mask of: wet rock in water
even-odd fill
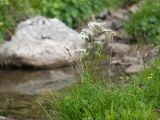
[[[15,34],[10,42],[5,42],[0,48],[0,65],[23,67],[24,66],[31,66],[39,68],[49,68],[58,67],[70,64],[79,58],[79,54],[75,52],[75,50],[80,49],[81,49],[84,44],[84,40],[82,40],[80,36],[77,32],[66,26],[66,25],[56,18],[52,19],[45,18],[45,17],[38,16],[33,18],[32,18],[23,22],[19,24]]]
[[[111,43],[109,44],[108,45],[108,46],[112,51],[114,54],[119,55],[124,55],[130,51],[131,48],[132,47],[126,44],[118,43]]]

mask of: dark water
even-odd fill
[[[25,69],[21,70],[21,69],[0,70],[0,116],[4,116],[12,118],[15,118],[19,120],[44,120],[44,111],[42,111],[42,107],[38,104],[38,101],[46,95],[47,95],[47,91],[56,90],[62,89],[68,87],[72,84],[77,82],[80,80],[80,76],[77,71],[77,70],[73,69],[73,67],[64,67],[66,68],[62,68],[50,70],[39,70]],[[102,60],[98,66],[96,72],[98,77],[100,77],[96,79],[104,80],[105,81],[106,79],[106,83],[111,82],[107,81],[109,77],[107,76],[110,76],[113,81],[111,81],[120,84],[119,83],[119,76],[120,76],[124,73],[121,68],[118,68],[118,66],[113,66],[109,69],[110,66],[108,61],[102,59]],[[94,66],[91,61],[91,65],[90,69],[95,67]]]
[[[48,91],[53,90],[57,90],[62,89],[78,81],[79,81],[79,75],[78,75],[76,70],[75,70],[71,67],[65,67],[65,68],[50,70],[35,70],[27,69],[23,70],[19,69],[4,70],[0,70],[0,116],[6,116],[11,118],[15,118],[19,120],[44,120],[44,112],[43,114],[42,109],[40,106],[37,101]]]
[[[0,91],[3,92],[17,92],[23,94],[34,95],[38,93],[40,93],[47,90],[54,89],[54,90],[59,89],[71,84],[71,83],[76,81],[77,77],[77,72],[70,67],[71,68],[67,67],[66,68],[50,70],[11,70],[0,70]]]

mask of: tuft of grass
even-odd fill
[[[53,95],[48,99],[48,103],[50,107],[50,111],[47,115],[48,120],[56,119],[59,120],[118,120],[156,120],[160,117],[158,113],[160,104],[160,88],[159,90],[160,84],[160,60],[156,60],[148,66],[140,73],[133,76],[130,84],[127,84],[121,87],[112,86],[100,83],[102,82],[97,80],[97,75],[95,71],[98,65],[98,62],[101,56],[102,49],[105,42],[99,41],[95,41],[94,38],[95,32],[100,32],[98,31],[104,32],[105,35],[114,35],[114,32],[110,30],[103,27],[103,24],[99,23],[92,22],[88,24],[89,29],[82,30],[81,35],[94,47],[96,43],[95,55],[95,59],[92,64],[95,70],[91,71],[90,70],[89,58],[91,54],[88,52],[86,52],[85,59],[82,71],[81,82],[73,87],[69,92],[65,92],[57,96]],[[49,116],[51,112],[55,116]],[[49,110],[47,109],[45,112]]]
[[[142,86],[139,84],[143,84],[139,81],[143,81],[145,78],[143,79],[138,75],[134,77],[134,80],[132,84],[120,89],[114,88],[110,88],[102,86],[91,81],[86,81],[83,83],[75,86],[71,89],[70,93],[64,94],[64,96],[60,96],[56,98],[54,96],[50,99],[50,103],[49,103],[52,109],[56,114],[56,119],[61,120],[118,120],[116,119],[125,120],[157,120],[158,118],[157,114],[155,111],[159,104],[159,90],[158,88],[160,85],[159,83],[155,82],[157,80],[153,79],[149,83],[145,81]],[[145,71],[140,74],[140,76],[143,74],[146,76],[154,73],[148,70],[148,67]],[[154,74],[156,77],[157,73],[158,72],[153,72],[156,74]],[[147,73],[147,74],[144,72],[148,71]],[[139,79],[135,79],[135,77],[137,78]]]
[[[146,102],[149,101],[154,100],[155,104],[155,106],[160,107],[160,88],[159,90],[160,84],[160,60],[158,60],[160,59],[156,60],[152,63],[146,68],[141,72],[138,74],[134,76],[133,77],[134,81],[135,79],[135,85],[140,87],[143,91],[144,95],[143,93],[145,100],[146,98]]]
[[[52,109],[53,110],[51,111],[56,113],[56,118],[53,119],[64,120],[118,120],[116,119],[123,120],[156,120],[159,118],[158,114],[159,114],[157,109],[159,109],[160,103],[160,88],[159,90],[160,84],[160,60],[155,60],[149,67],[145,68],[145,70],[136,75],[134,75],[132,79],[133,79],[132,83],[122,88],[113,88],[111,89],[105,86],[99,85],[101,84],[94,83],[91,80],[87,80],[80,84],[73,87],[69,93],[65,94],[62,95],[56,98],[54,96],[50,98],[49,103]],[[52,117],[49,118],[52,119]]]

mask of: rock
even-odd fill
[[[14,120],[9,118],[8,118],[0,116],[0,120]]]
[[[136,57],[124,56],[121,63],[122,65],[126,65],[126,66],[134,64],[138,64],[142,63],[142,60],[140,60]]]
[[[114,65],[120,65],[124,71],[128,74],[131,74],[136,73],[143,69],[143,60],[142,59],[137,57],[136,55],[136,57],[132,56],[128,56],[126,55],[123,57],[113,57],[111,64]]]
[[[96,38],[96,41],[102,41],[106,43],[112,43],[114,41],[111,39],[112,38],[108,36],[107,38],[106,35],[102,34],[100,35]]]
[[[99,16],[95,17],[102,20],[108,19],[107,18],[108,14],[109,16],[109,12],[110,11],[106,10],[102,12],[101,12]]]
[[[110,27],[114,30],[118,30],[122,28],[123,26],[122,22],[119,20],[115,19],[112,21],[112,26]]]
[[[160,45],[159,45],[155,47],[151,50],[151,52],[155,58],[160,58]]]
[[[107,38],[106,37],[104,34],[99,35],[96,39],[98,41],[106,41]]]
[[[127,20],[128,18],[128,10],[123,9],[119,9],[116,11],[114,11],[110,14],[112,14],[112,18],[113,17],[120,20]]]
[[[139,9],[139,7],[135,4],[136,5],[132,5],[129,9],[130,12],[132,13],[136,13]]]
[[[44,17],[38,16],[33,18],[32,18],[23,22],[19,24],[15,34],[10,42],[5,42],[0,48],[0,65],[15,66],[19,67],[27,65],[27,66],[31,66],[39,68],[51,68],[58,67],[71,64],[72,63],[79,58],[79,54],[75,52],[75,50],[80,49],[81,49],[85,42],[85,41],[81,39],[80,35],[75,31],[68,27],[63,23],[59,20],[55,18],[53,19],[48,19]]]
[[[125,70],[126,73],[129,74],[133,74],[138,72],[142,70],[143,70],[143,65],[139,64],[134,64],[132,65],[126,69]]]
[[[128,66],[135,64],[143,64],[143,63],[142,59],[138,59],[137,57],[127,56],[126,55],[122,58],[123,57],[113,57],[112,60],[111,64],[117,65]]]
[[[116,65],[121,65],[121,60],[117,59],[114,60],[113,61],[112,59],[111,64]]]
[[[116,37],[118,40],[123,39],[121,41],[129,42],[129,40],[128,40],[126,31],[123,29],[119,29],[116,33]]]
[[[124,55],[129,52],[129,51],[131,48],[129,45],[120,43],[112,43],[108,44],[108,46],[112,51],[114,54],[120,55]]]

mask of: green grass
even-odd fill
[[[112,2],[109,0],[53,0],[42,0],[42,2],[38,2],[38,0],[33,0],[35,1],[30,1],[32,7],[39,11],[42,15],[49,17],[56,17],[60,19],[69,25],[69,26],[76,27],[81,23],[88,20],[94,13],[94,15],[97,13],[107,8],[107,9],[115,5],[112,4],[112,3],[117,0],[113,0]]]
[[[139,85],[137,84],[141,85],[141,89],[143,90],[145,99],[148,101],[153,100],[151,99],[155,100],[155,105],[158,107],[160,107],[160,88],[159,90],[160,84],[160,60],[155,60],[148,68],[144,69],[145,70],[137,75],[133,76],[133,78],[136,82],[136,85]]]
[[[130,6],[137,3],[141,1],[144,1],[142,0],[117,0],[115,4],[117,4],[117,6],[125,7]]]
[[[142,5],[140,9],[136,14],[132,15],[130,19],[126,22],[125,27],[125,28],[129,35],[133,36],[137,41],[145,43],[158,44],[160,44],[160,13],[159,15],[160,7],[160,2],[159,0],[155,0],[154,2],[150,0],[146,0],[146,2]]]
[[[40,0],[0,0],[0,41],[7,40],[5,39],[10,39],[10,36],[12,36],[16,27],[19,22],[28,18],[35,15],[41,15],[52,18],[57,17],[68,25],[72,27],[76,27],[82,23],[83,22],[88,20],[94,14],[98,13],[102,11],[106,8],[113,8],[117,0],[109,1],[111,0],[41,0],[41,2],[38,1]]]
[[[102,50],[104,46],[104,43],[100,44],[95,44],[93,39],[93,44],[91,41],[91,45],[95,50],[93,57],[90,51],[89,47],[84,57],[84,62],[82,74],[80,83],[75,85],[71,90],[62,94],[60,93],[58,96],[52,95],[48,100],[50,108],[51,108],[49,114],[46,109],[48,120],[56,119],[59,120],[156,120],[160,117],[158,112],[160,108],[160,88],[159,90],[160,84],[160,60],[156,60],[149,65],[145,65],[145,69],[141,72],[131,77],[131,79],[128,83],[118,87],[115,85],[109,83],[105,83],[103,80],[101,81],[96,78],[98,78],[97,69],[99,61],[102,56]],[[112,31],[104,34],[111,34],[112,36]],[[90,65],[90,57],[93,59]],[[50,113],[54,114],[54,117],[49,115],[51,115]],[[106,68],[110,70],[110,67]],[[99,29],[101,28],[96,28]]]
[[[35,15],[42,15],[44,16],[54,18],[52,17],[57,17],[68,25],[72,27],[77,27],[82,23],[90,19],[92,15],[94,15],[104,10],[105,9],[112,9],[120,6],[125,4],[128,5],[132,4],[140,0],[121,0],[123,1],[115,0],[41,0],[41,2],[38,0],[0,0],[0,42],[7,39],[10,39],[10,36],[12,36],[16,27],[19,22],[28,18]]]
[[[61,120],[118,120],[157,120],[159,117],[160,119],[158,111],[155,110],[158,109],[160,105],[160,88],[159,90],[160,84],[160,60],[155,60],[152,64],[143,71],[138,74],[133,76],[132,79],[132,83],[122,87],[123,88],[110,88],[104,85],[101,85],[93,82],[89,80],[86,80],[82,83],[74,86],[69,93],[64,92],[66,93],[61,94],[57,97],[54,96],[49,99],[49,104],[52,109],[51,110],[52,112],[56,114],[56,118],[51,116],[47,118],[50,120],[54,119]]]
[[[10,35],[11,37],[14,33],[14,29],[15,29],[17,24],[21,21],[27,19],[25,18],[29,18],[29,16],[34,15],[33,12],[33,11],[29,4],[29,0],[0,0],[0,43],[7,39],[7,40],[9,39],[10,41]]]

